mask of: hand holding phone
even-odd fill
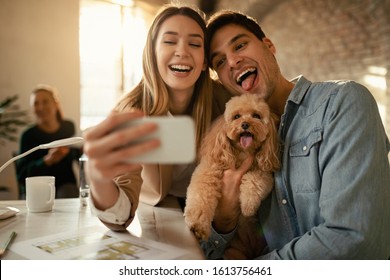
[[[170,117],[166,116],[163,117],[159,116],[153,116],[151,117],[144,117],[130,121],[117,128],[120,129],[126,127],[138,125],[147,122],[151,122],[156,123],[158,127],[156,131],[140,138],[136,141],[129,143],[129,145],[136,144],[151,139],[159,139],[161,144],[159,147],[144,154],[130,158],[127,161],[131,163],[168,163],[175,164],[190,163],[194,161],[196,153],[195,136],[195,129],[194,122],[191,117],[183,116]]]

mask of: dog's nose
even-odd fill
[[[242,123],[241,127],[245,130],[247,130],[249,127],[250,126],[249,123],[245,122],[243,123]]]

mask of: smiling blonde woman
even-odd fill
[[[167,5],[157,14],[149,30],[143,55],[143,77],[138,85],[118,102],[114,112],[102,123],[86,132],[85,151],[89,159],[89,172],[92,184],[91,191],[94,208],[99,218],[112,230],[123,230],[131,223],[139,201],[153,205],[157,204],[168,195],[173,195],[183,203],[189,182],[196,163],[177,165],[146,164],[142,165],[125,163],[123,159],[150,151],[159,145],[154,140],[124,148],[123,143],[129,142],[155,130],[155,126],[149,124],[130,128],[125,132],[111,132],[114,127],[127,121],[144,115],[151,116],[168,116],[173,117],[183,115],[191,116],[195,122],[197,148],[212,120],[222,113],[230,96],[219,84],[211,79],[207,60],[208,54],[205,20],[203,13],[194,8],[183,6]]]

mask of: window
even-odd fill
[[[136,7],[129,0],[127,5],[121,5],[110,2],[93,0],[80,0],[80,28],[79,32],[80,48],[80,58],[81,86],[80,90],[81,98],[80,102],[81,112],[80,128],[83,130],[98,123],[106,117],[115,105],[121,95],[129,91],[133,86],[139,82],[142,76],[142,54],[146,38],[147,27],[142,10]]]

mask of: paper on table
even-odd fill
[[[45,236],[38,238],[14,243],[12,247],[12,251],[28,259],[43,260],[87,259],[92,259],[97,260],[101,259],[108,260],[131,259],[155,260],[156,259],[176,259],[183,255],[188,253],[186,250],[163,243],[136,237],[126,232],[119,233],[107,230],[107,228],[96,226],[74,231],[53,235]]]

